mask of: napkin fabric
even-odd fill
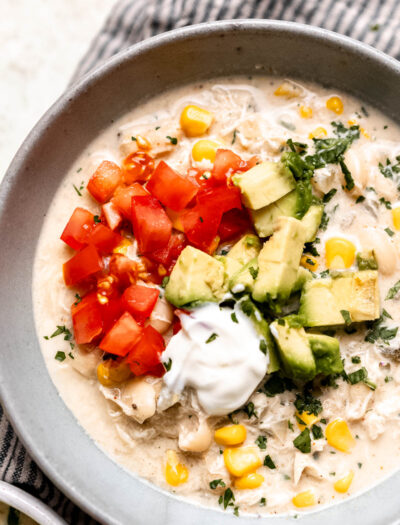
[[[141,40],[172,29],[208,21],[247,18],[273,19],[299,22],[321,27],[358,39],[400,59],[400,0],[120,0],[114,6],[103,28],[93,41],[88,51],[78,66],[72,81],[76,80],[118,52]],[[71,525],[92,525],[96,523],[63,495],[40,470],[28,455],[6,418],[0,405],[0,479],[7,481],[29,492],[43,501],[57,512]]]

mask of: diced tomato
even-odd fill
[[[123,179],[125,184],[131,184],[137,181],[146,181],[154,170],[154,160],[151,156],[144,152],[140,151],[131,154],[126,157],[123,162]]]
[[[115,323],[100,342],[99,347],[106,352],[121,356],[126,356],[133,348],[140,339],[143,331],[143,329],[128,312],[125,312]]]
[[[147,371],[146,370],[146,375],[154,376],[155,377],[161,377],[166,374],[166,370],[163,364],[160,363],[153,368],[152,368]]]
[[[65,228],[60,238],[73,249],[78,250],[82,249],[87,243],[87,237],[89,232],[94,225],[94,216],[92,213],[85,209],[78,207],[74,211]]]
[[[90,179],[87,188],[91,194],[98,202],[103,203],[109,200],[117,187],[122,181],[122,170],[118,165],[110,161],[103,161],[99,166]]]
[[[173,231],[168,243],[165,247],[158,250],[153,251],[149,256],[153,260],[163,265],[167,268],[172,264],[174,264],[181,252],[187,244],[184,234],[179,232]]]
[[[252,226],[247,213],[245,210],[233,209],[223,214],[220,225],[218,231],[218,235],[221,241],[226,241],[234,238],[244,234],[247,232],[252,231]]]
[[[247,163],[244,161],[236,154],[233,151],[225,149],[217,149],[216,156],[212,172],[212,179],[222,183],[234,173],[238,171],[243,171],[247,170]]]
[[[132,222],[134,234],[137,241],[140,253],[148,253],[166,246],[171,235],[172,229],[172,224],[165,211],[160,204],[157,199],[149,195],[132,197]]]
[[[102,210],[107,223],[110,229],[114,230],[121,224],[122,220],[122,216],[120,212],[116,206],[111,200],[102,206]]]
[[[174,317],[173,324],[172,322],[173,335],[174,335],[180,331],[182,327],[181,322],[179,318],[180,317]]]
[[[149,194],[139,183],[135,183],[128,187],[118,187],[115,192],[111,202],[112,202],[123,216],[131,221],[131,213],[132,197],[143,195],[145,196]]]
[[[198,187],[191,181],[187,178],[182,176],[177,173],[169,166],[164,161],[160,161],[148,182],[146,186],[147,190],[158,199],[161,203],[175,211],[181,210],[187,206],[190,201],[194,198],[198,191]]]
[[[135,375],[143,375],[154,369],[160,362],[161,355],[165,348],[165,343],[161,334],[151,326],[149,324],[144,330],[141,338],[129,354],[126,361]]]
[[[214,240],[217,234],[221,218],[221,211],[217,209],[211,209],[208,205],[202,204],[197,204],[196,206],[183,212],[181,219],[185,233],[189,242],[203,251],[210,252],[211,248],[214,244]]]
[[[239,188],[232,186],[229,187],[225,185],[212,188],[209,188],[199,193],[197,200],[198,203],[208,207],[222,214],[234,208],[241,209],[242,205],[240,196],[241,194]]]
[[[110,257],[109,264],[109,271],[111,275],[115,276],[120,287],[120,288],[124,289],[130,285],[135,283],[137,279],[138,269],[137,263],[131,259],[124,255],[120,254],[114,254]]]
[[[114,324],[121,316],[124,311],[124,309],[121,296],[114,298],[109,298],[107,303],[101,306],[101,312],[103,323],[103,331],[106,332],[110,330]]]
[[[102,259],[96,249],[93,245],[89,245],[79,252],[77,253],[63,265],[63,272],[65,284],[71,286],[76,284],[103,269]]]
[[[71,308],[72,321],[73,323],[74,337],[77,344],[83,344],[90,343],[99,336],[100,336],[103,330],[103,321],[101,311],[101,307],[98,301],[96,292],[93,292],[83,297],[79,303],[75,302]]]
[[[119,234],[114,232],[106,226],[100,223],[97,223],[88,234],[88,244],[92,244],[95,246],[99,253],[104,254],[111,252],[113,248],[121,242],[122,238]]]
[[[123,302],[125,310],[131,314],[139,324],[143,324],[150,316],[158,299],[160,293],[158,289],[156,288],[135,284],[126,289],[123,294]]]

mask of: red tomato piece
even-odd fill
[[[140,151],[131,154],[126,157],[123,162],[123,179],[125,184],[131,184],[137,181],[146,181],[154,169],[154,160],[151,156],[144,152]]]
[[[65,284],[71,286],[76,284],[103,269],[103,265],[102,260],[96,249],[93,245],[89,245],[79,252],[77,253],[63,265],[63,272]]]
[[[93,292],[83,297],[79,303],[74,303],[71,308],[72,321],[73,323],[74,337],[77,344],[85,344],[90,343],[99,336],[100,336],[103,330],[103,321],[101,313],[101,307],[98,301],[96,292]]]
[[[217,235],[222,213],[219,209],[209,209],[208,205],[198,204],[194,207],[187,210],[182,214],[181,221],[186,235],[189,242],[203,251],[211,252],[211,248],[214,244],[214,240]]]
[[[143,375],[154,369],[160,362],[161,355],[165,348],[165,343],[161,334],[150,325],[144,328],[142,337],[129,354],[126,361],[135,375]]]
[[[184,234],[179,232],[173,231],[168,243],[165,247],[158,250],[153,251],[149,256],[153,260],[163,265],[167,268],[176,261],[182,251],[186,245],[186,240]]]
[[[161,203],[175,211],[179,211],[186,207],[189,202],[194,198],[198,191],[198,187],[191,181],[187,178],[182,176],[177,173],[169,166],[164,161],[160,161],[148,182],[146,186],[147,190],[158,199]]]
[[[100,342],[99,347],[103,350],[109,353],[124,357],[129,353],[140,339],[143,331],[143,329],[128,312],[125,312],[115,323]]]
[[[242,235],[246,233],[252,231],[252,226],[247,213],[245,210],[233,209],[223,214],[220,225],[218,231],[218,235],[221,241],[226,241]]]
[[[110,330],[114,324],[121,316],[124,311],[124,309],[121,296],[114,298],[109,298],[107,303],[101,306],[101,312],[103,323],[103,331],[106,332]]]
[[[98,223],[93,227],[88,236],[88,244],[92,244],[95,246],[99,253],[104,254],[111,252],[113,248],[121,242],[122,238],[119,234],[114,232],[106,226],[100,223]]]
[[[123,174],[121,168],[113,162],[109,161],[103,161],[96,170],[90,179],[87,188],[91,194],[98,202],[103,203],[109,200],[117,187],[122,181],[122,176]]]
[[[111,200],[102,206],[102,210],[107,223],[110,229],[114,230],[121,224],[122,220],[122,216],[120,212],[113,202]]]
[[[244,161],[236,154],[233,151],[225,149],[217,149],[216,156],[212,172],[212,178],[214,181],[223,183],[228,178],[234,173],[238,171],[243,171],[247,170],[247,163]]]
[[[137,241],[140,253],[147,253],[161,248],[167,245],[172,231],[172,224],[165,211],[160,204],[159,201],[150,195],[132,197],[132,222],[134,234]]]
[[[134,284],[125,290],[123,294],[123,302],[125,310],[129,312],[135,319],[138,323],[143,324],[145,320],[149,318],[158,299],[160,293],[157,288]]]
[[[154,376],[155,377],[162,377],[166,372],[166,370],[162,363],[157,364],[154,368],[150,369],[146,372],[146,375]]]
[[[87,243],[87,236],[94,224],[94,215],[87,210],[79,207],[77,207],[74,211],[65,228],[60,238],[73,249],[78,250],[82,249]]]
[[[240,209],[242,208],[240,189],[234,186],[229,187],[225,185],[212,188],[208,188],[200,193],[197,198],[197,202],[213,210],[217,210],[221,214],[235,208]]]
[[[139,183],[135,183],[128,187],[118,187],[115,192],[111,202],[112,202],[123,216],[131,221],[131,213],[132,197],[142,195],[146,196],[149,193]]]

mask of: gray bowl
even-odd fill
[[[400,66],[398,62],[369,47],[327,31],[291,23],[262,21],[234,21],[200,25],[173,31],[138,44],[118,55],[74,86],[45,114],[21,147],[8,171],[0,190],[0,285],[1,297],[0,316],[1,350],[0,395],[8,416],[31,455],[62,491],[96,519],[108,524],[186,525],[190,523],[212,523],[218,525],[238,522],[231,514],[205,509],[177,499],[124,471],[96,447],[61,400],[46,370],[37,339],[32,312],[31,277],[36,244],[47,209],[62,178],[82,151],[106,126],[146,98],[180,84],[221,75],[250,74],[275,74],[314,81],[346,91],[379,108],[395,120],[400,114]],[[400,472],[375,487],[338,505],[306,515],[302,523],[332,525],[340,522],[360,525],[393,523],[400,514]],[[266,518],[264,522],[285,523],[291,518]],[[241,523],[254,523],[253,519],[241,517]]]

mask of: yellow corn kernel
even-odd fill
[[[146,138],[139,135],[138,135],[134,138],[136,138],[136,143],[139,149],[143,151],[148,151],[150,148],[151,150],[151,145],[149,141]]]
[[[343,110],[343,103],[340,97],[336,96],[331,96],[326,102],[326,107],[331,111],[332,111],[338,115],[342,114]]]
[[[354,477],[354,473],[353,471],[349,471],[344,477],[338,480],[334,483],[334,488],[337,492],[342,493],[346,493],[348,490],[352,482]]]
[[[192,137],[203,135],[209,128],[213,120],[213,114],[210,112],[204,109],[194,105],[187,105],[183,110],[181,114],[180,120],[180,124],[182,129],[187,136]]]
[[[363,127],[359,127],[360,132],[365,138],[369,139],[371,138],[368,132]],[[358,124],[357,120],[353,119],[349,119],[351,120],[348,120],[348,125],[351,126],[356,125]]]
[[[235,488],[244,490],[247,489],[253,489],[257,488],[263,484],[265,478],[261,474],[255,473],[250,473],[246,475],[236,479],[234,483]]]
[[[113,253],[117,253],[121,254],[126,255],[128,248],[132,243],[132,241],[126,238],[123,238],[119,244],[113,249]]]
[[[311,107],[309,106],[301,105],[299,111],[301,117],[307,119],[312,118],[313,114],[313,111]]]
[[[354,261],[356,249],[355,245],[350,241],[344,238],[334,237],[327,240],[325,244],[325,248],[326,264],[329,269],[343,269],[351,267]]]
[[[111,388],[127,380],[131,376],[131,372],[127,364],[121,363],[115,365],[111,360],[103,361],[98,365],[97,369],[97,373],[98,381],[104,386]]]
[[[316,503],[315,495],[314,494],[311,490],[307,490],[298,494],[292,498],[292,502],[296,507],[301,508],[315,505]]]
[[[186,482],[189,476],[189,472],[186,466],[180,463],[177,455],[174,450],[167,450],[166,455],[167,459],[165,471],[165,478],[168,484],[173,486],[177,486]]]
[[[321,127],[317,127],[314,131],[310,132],[309,137],[309,139],[318,138],[322,138],[327,136],[327,131],[325,128]]]
[[[308,412],[301,412],[303,413],[296,412],[296,416],[300,419],[305,423],[304,425],[297,421],[298,426],[302,432],[306,427],[310,427],[314,424],[320,420],[320,417]]]
[[[393,225],[396,230],[400,230],[400,206],[392,209],[392,215]]]
[[[346,422],[339,418],[333,421],[327,425],[325,432],[326,439],[329,445],[343,452],[350,452],[350,450],[355,444],[355,440]]]
[[[300,91],[298,87],[295,85],[289,82],[284,82],[275,90],[274,95],[277,96],[282,96],[288,98],[294,98],[300,95]]]
[[[217,149],[221,147],[219,143],[214,141],[205,139],[201,139],[195,143],[192,149],[192,156],[194,161],[199,162],[203,160],[208,160],[214,164]]]
[[[225,449],[223,455],[226,468],[234,477],[241,477],[256,470],[262,463],[262,462],[257,449],[253,446],[247,446],[249,447],[227,448]]]
[[[230,446],[242,444],[245,441],[247,433],[246,428],[241,424],[233,424],[217,429],[214,434],[214,439],[219,445]]]
[[[316,271],[318,267],[318,262],[316,258],[310,255],[306,254],[302,255],[300,263],[301,265],[302,266],[312,271]]]

